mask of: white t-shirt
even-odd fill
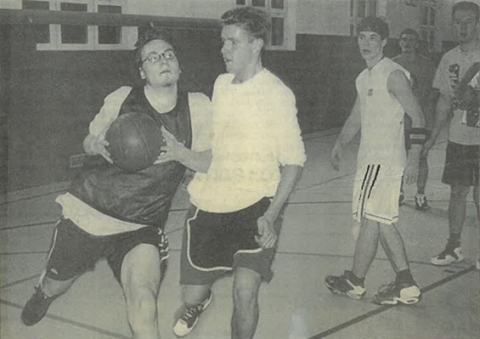
[[[451,50],[444,55],[439,65],[434,79],[433,86],[440,89],[440,93],[454,99],[454,92],[465,73],[474,62],[480,62],[480,47],[475,50],[463,53],[458,45],[457,47]],[[462,121],[466,112],[454,106],[453,118],[450,123],[449,132],[449,140],[455,143],[465,145],[478,145],[480,142],[480,128],[472,127],[466,125]]]
[[[102,236],[131,231],[145,227],[144,225],[122,221],[102,213],[98,211],[69,193],[58,196],[56,202],[62,206],[63,216],[68,219],[71,219],[76,225],[92,235]],[[201,93],[189,93],[188,95],[192,129],[192,149],[199,152],[211,149],[212,130],[211,126],[212,112],[212,108],[211,103],[208,97]],[[97,136],[109,127],[112,122],[118,117],[121,106],[133,88],[125,86],[120,88],[109,95],[105,99],[104,104],[99,113],[95,117],[90,124],[89,130],[90,134]]]
[[[278,78],[265,68],[252,78],[240,84],[233,84],[234,75],[230,74],[220,75],[215,82],[213,96],[213,127],[212,160],[207,173],[197,173],[188,188],[192,203],[200,209],[211,212],[223,213],[235,211],[248,207],[264,197],[274,196],[280,180],[280,165],[302,165],[306,159],[301,133],[296,116],[297,112],[295,98],[290,89]]]

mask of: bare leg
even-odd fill
[[[192,306],[197,305],[203,302],[209,296],[211,285],[182,285],[182,294],[183,300],[186,305]]]
[[[46,276],[41,279],[39,286],[40,285],[42,291],[46,296],[51,297],[60,295],[66,292],[73,284],[77,277],[72,278],[64,281],[55,280],[50,278]]]
[[[401,236],[396,228],[395,224],[392,225],[380,224],[380,241],[392,266],[396,273],[404,270],[409,269],[406,253],[403,241]]]
[[[363,217],[362,223],[356,244],[352,271],[355,276],[359,278],[365,278],[368,270],[372,262],[375,257],[378,247],[379,233],[379,226],[377,222],[370,221],[364,218]]]
[[[133,334],[133,339],[158,339],[159,335],[157,311],[157,299],[161,280],[160,257],[158,250],[155,246],[148,244],[139,244],[126,255],[122,264],[121,279],[122,286],[126,302],[128,321]]]
[[[429,168],[428,165],[427,157],[420,157],[419,164],[419,170],[417,182],[417,193],[420,194],[425,194],[425,188],[427,183],[428,177]]]
[[[476,208],[477,213],[477,217],[480,223],[480,209],[479,192],[479,186],[474,186],[473,191],[473,198]]]
[[[469,186],[457,185],[451,185],[451,191],[449,205],[449,227],[450,235],[454,234],[460,236],[462,232],[463,227],[466,216],[466,201],[469,190]]]
[[[259,273],[256,272],[247,268],[239,267],[235,270],[234,278],[233,297],[234,310],[233,311],[231,326],[232,331],[231,338],[234,339],[249,339],[253,338],[257,326],[259,315],[258,294],[262,279]]]

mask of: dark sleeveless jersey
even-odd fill
[[[102,156],[97,157],[88,157],[83,171],[75,177],[69,189],[70,193],[95,209],[105,214],[120,220],[163,228],[166,220],[173,196],[184,175],[186,167],[176,161],[170,161],[166,163],[153,165],[143,170],[136,172],[129,172],[107,162]],[[192,138],[191,120],[188,99],[188,93],[179,92],[176,106],[171,112],[159,114],[150,104],[145,96],[143,87],[133,88],[120,109],[119,115],[132,112],[138,112],[152,116],[159,126],[163,126],[175,136],[179,142],[184,143],[186,147],[191,148]]]

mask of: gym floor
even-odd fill
[[[373,304],[370,299],[380,286],[394,280],[394,273],[381,248],[366,278],[367,296],[360,301],[333,295],[324,287],[324,276],[339,273],[351,268],[354,245],[351,236],[351,199],[357,142],[350,145],[338,173],[329,164],[329,154],[339,130],[335,129],[306,135],[304,139],[308,157],[303,176],[289,202],[274,266],[275,275],[271,283],[262,285],[260,295],[260,318],[255,339],[357,339],[361,338],[376,339],[469,339],[480,338],[480,272],[474,267],[479,249],[479,231],[474,204],[470,194],[462,241],[465,261],[446,267],[435,267],[430,264],[430,258],[443,250],[448,234],[447,212],[449,187],[441,183],[446,144],[445,134],[429,154],[430,172],[427,193],[432,208],[426,212],[415,211],[413,199],[415,185],[406,187],[406,204],[401,207],[399,229],[405,242],[413,274],[423,292],[423,300],[416,305],[387,307]],[[54,301],[43,321],[32,327],[23,326],[20,319],[21,308],[32,294],[45,261],[55,223],[62,211],[53,200],[68,187],[65,182],[26,191],[12,192],[0,206],[8,217],[0,222],[1,262],[0,290],[1,322],[0,338],[5,339],[97,339],[130,338],[122,293],[105,261],[100,261],[94,270],[80,277],[69,292]],[[179,189],[166,229],[171,247],[169,269],[161,287],[158,303],[162,338],[174,338],[171,328],[174,313],[180,303],[179,258],[182,232],[188,197],[184,189]],[[228,275],[213,286],[214,300],[188,339],[230,339],[231,296],[232,280]]]

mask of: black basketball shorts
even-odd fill
[[[181,271],[180,282],[184,285],[208,285],[226,273],[233,271],[237,267],[244,267],[252,270],[260,274],[263,280],[270,281],[273,275],[271,268],[275,253],[275,248],[263,249],[256,242],[254,238],[258,231],[257,221],[265,212],[272,201],[268,198],[264,198],[256,203],[244,209],[228,213],[213,213],[200,210],[193,205],[187,215],[186,227],[184,231],[181,258]],[[283,217],[281,212],[275,223],[275,229],[279,234]]]
[[[462,145],[449,141],[447,145],[445,166],[442,178],[442,182],[446,184],[452,185],[475,186],[479,186],[479,163],[480,145]]]
[[[159,229],[153,227],[147,226],[137,230],[106,236],[94,236],[86,232],[80,228],[69,219],[62,218],[58,223],[55,229],[50,250],[48,255],[48,259],[46,271],[46,276],[52,279],[62,281],[68,280],[90,270],[93,270],[96,263],[100,258],[106,258],[110,266],[117,281],[121,284],[121,269],[124,258],[130,250],[140,244],[150,244],[157,247],[162,265],[162,272],[164,271],[169,252],[168,240],[165,234]]]

